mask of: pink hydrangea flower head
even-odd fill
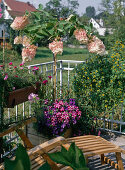
[[[22,44],[23,42],[23,40],[21,36],[17,36],[14,40],[14,44]]]
[[[0,12],[0,18],[2,18],[2,14]]]
[[[31,46],[27,46],[27,47],[22,49],[22,59],[24,63],[30,61],[35,57],[36,53],[36,49],[38,48],[34,45],[29,45]]]
[[[28,96],[28,100],[33,103],[34,103],[40,99],[37,94],[32,93]]]
[[[11,25],[10,25],[12,29],[17,30],[21,30],[25,28],[25,27],[29,22],[28,21],[28,17],[26,16],[22,16],[20,17],[16,17]]]
[[[85,30],[86,29],[76,29],[74,32],[75,38],[82,44],[87,44],[89,39],[88,40],[87,34]]]
[[[53,53],[53,54],[57,55],[58,54],[62,54],[63,50],[63,42],[62,41],[58,41],[56,40],[51,43],[49,43],[49,48]]]
[[[13,65],[12,61],[11,63],[10,61],[9,66]]]
[[[102,41],[95,36],[93,36],[91,42],[90,40],[90,44],[89,42],[87,46],[88,47],[88,51],[91,53],[95,53],[100,55],[104,55],[105,53],[105,46]]]
[[[25,46],[26,47],[30,45],[31,43],[30,37],[29,39],[27,36],[24,36],[23,39],[23,44],[22,42],[23,46]]]

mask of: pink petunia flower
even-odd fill
[[[11,61],[9,64],[10,66],[14,64],[12,63]]]
[[[28,100],[32,103],[36,103],[35,102],[40,99],[37,94],[32,93],[28,96]]]
[[[48,76],[49,79],[53,78],[51,77],[53,76]]]
[[[18,66],[14,66],[14,69],[18,68],[16,67]]]
[[[26,16],[22,16],[24,17],[16,17],[13,22],[10,26],[12,29],[17,30],[21,30],[25,28],[25,27],[29,22],[28,21],[28,17]]]
[[[45,80],[41,83],[45,85],[48,83],[48,80]]]
[[[79,41],[80,41],[81,44],[87,44],[89,39],[88,40],[87,34],[85,30],[86,29],[76,29],[74,32],[75,38]]]
[[[0,8],[0,12],[2,12],[2,8]]]
[[[6,74],[4,78],[4,80],[7,80],[8,78],[8,74]]]
[[[17,88],[14,87],[11,89],[15,90]]]
[[[2,18],[2,14],[0,12],[0,18]]]
[[[49,48],[56,56],[58,54],[62,54],[63,50],[63,42],[62,41],[58,41],[55,39],[56,40],[51,43],[49,43]]]

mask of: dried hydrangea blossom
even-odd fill
[[[22,16],[24,17],[16,17],[11,25],[10,25],[12,29],[17,30],[21,30],[25,28],[25,27],[29,22],[28,21],[28,17],[26,16]]]
[[[22,44],[23,42],[23,40],[21,36],[17,36],[14,40],[14,44]]]
[[[81,44],[87,44],[89,39],[88,40],[87,34],[85,30],[86,29],[76,29],[74,32],[75,38],[79,41],[80,41]]]
[[[92,41],[91,39],[90,43],[88,43],[87,47],[88,45],[88,51],[91,53],[95,53],[100,55],[104,55],[105,53],[105,47],[103,43],[100,39],[95,36],[93,36]]]
[[[22,45],[25,46],[29,46],[31,43],[31,39],[26,36],[24,36],[23,39]]]
[[[63,50],[63,42],[62,41],[58,41],[56,40],[51,43],[49,43],[49,48],[55,55],[60,54],[62,54]]]
[[[22,59],[24,63],[30,61],[35,57],[36,53],[36,49],[38,48],[34,45],[29,45],[31,46],[27,46],[27,47],[22,49]]]

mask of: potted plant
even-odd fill
[[[72,126],[74,126],[81,117],[81,112],[78,107],[77,107],[75,103],[75,99],[64,100],[60,99],[59,101],[58,99],[54,101],[56,102],[48,102],[48,100],[45,100],[44,105],[44,107],[41,107],[37,113],[37,121],[35,124],[35,126],[38,132],[43,133],[43,134],[48,136],[51,137],[61,135],[65,135],[63,136],[67,137],[71,136],[71,130]]]
[[[10,108],[14,107],[14,106],[24,102],[27,101],[28,101],[28,95],[31,93],[38,93],[39,90],[41,85],[41,79],[43,82],[43,80],[39,72],[39,68],[37,67],[33,67],[32,69],[25,66],[24,65],[23,63],[18,66],[13,66],[13,64],[14,63],[10,62],[8,68],[7,68],[4,73],[2,65],[0,67],[0,79],[1,79],[0,83],[2,83],[1,86],[2,87],[4,87],[4,106]],[[2,94],[1,95],[2,97]]]

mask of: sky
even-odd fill
[[[99,7],[102,0],[78,0],[79,4],[78,13],[79,14],[81,15],[85,13],[85,11],[86,7],[90,6],[94,6],[98,14],[98,7]],[[44,7],[46,3],[50,1],[48,0],[19,0],[25,2],[29,1],[30,2],[36,7],[38,7],[38,3],[39,5],[40,3],[43,4]]]

